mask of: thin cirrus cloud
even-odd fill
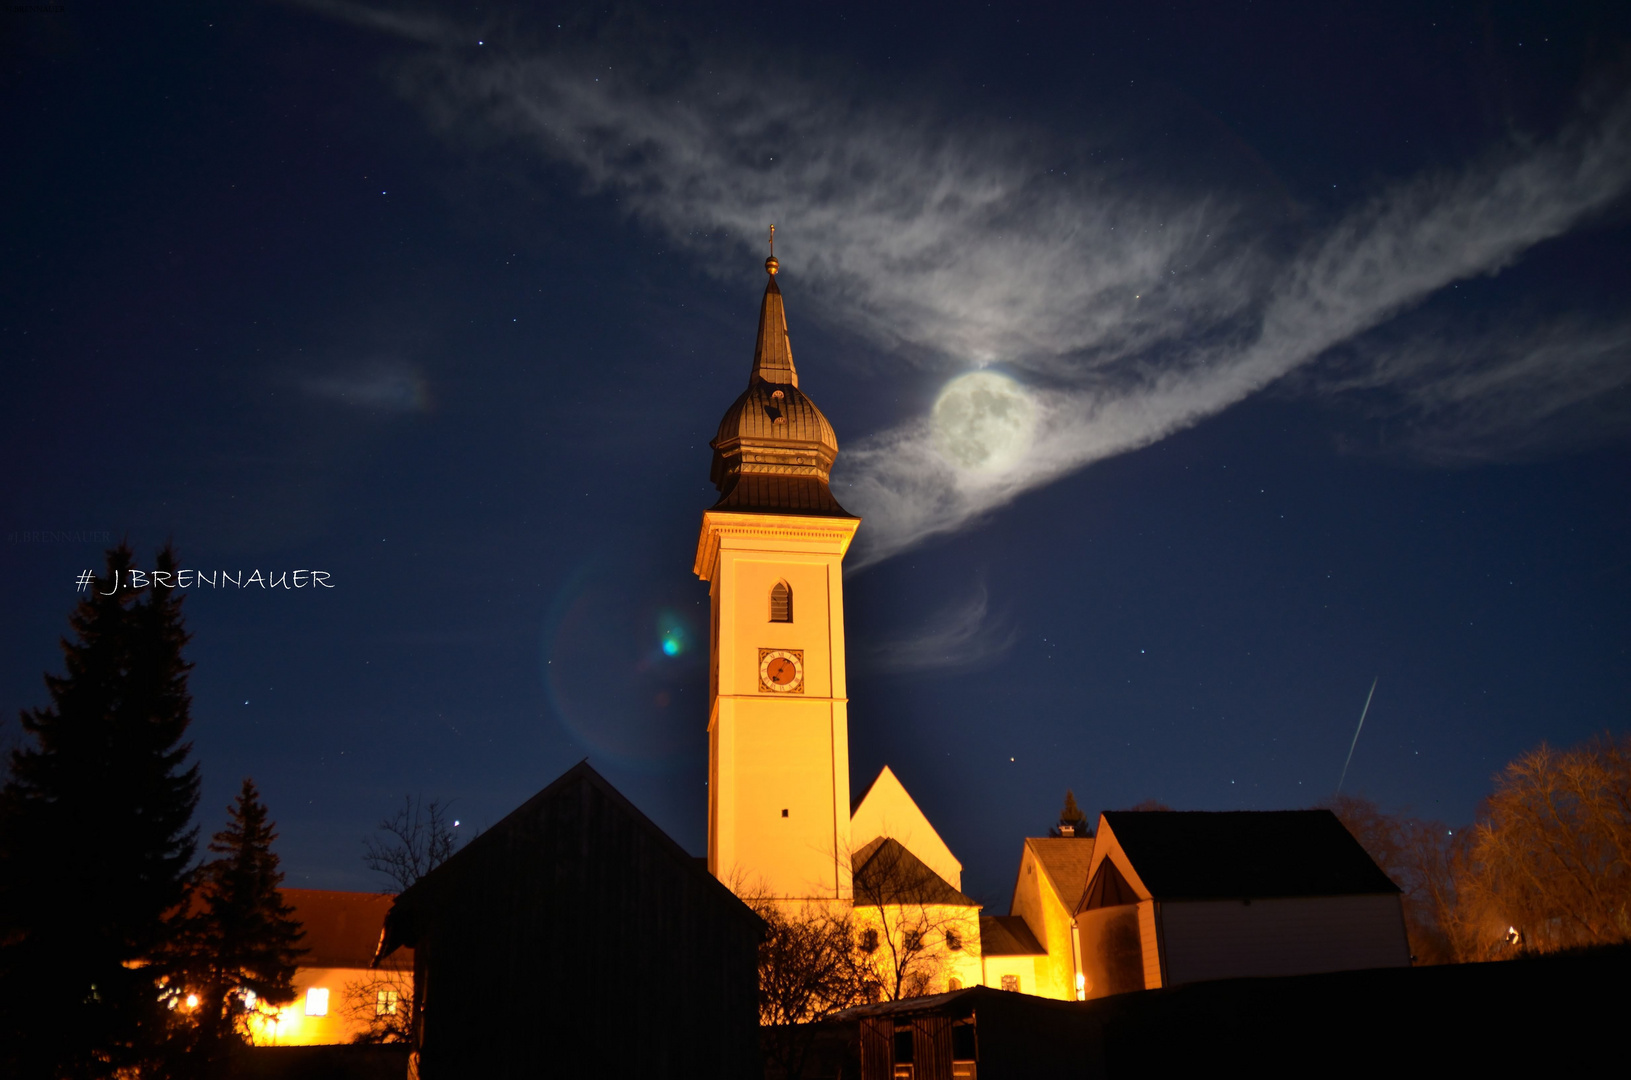
[[[416,369],[398,364],[377,364],[363,369],[304,378],[300,386],[309,396],[333,403],[376,412],[404,414],[426,412],[430,407],[430,397],[426,381]]]
[[[1276,230],[1246,192],[1186,190],[1097,165],[1049,132],[1010,133],[896,104],[880,106],[832,80],[768,73],[715,60],[685,65],[591,44],[573,53],[469,50],[467,33],[325,2],[321,10],[436,47],[403,61],[396,78],[439,130],[495,133],[575,171],[589,192],[614,192],[630,214],[723,275],[759,243],[766,222],[776,220],[800,288],[800,312],[861,335],[899,363],[951,373],[999,363],[1032,389],[1039,421],[1028,455],[1000,474],[963,471],[942,457],[926,416],[848,444],[835,477],[845,503],[869,521],[853,560],[863,566],[977,522],[1021,494],[1107,457],[1144,446],[1221,411],[1391,320],[1456,281],[1503,270],[1536,244],[1568,233],[1604,211],[1631,187],[1631,90],[1618,88],[1546,139],[1503,143],[1462,168],[1397,180],[1291,243],[1265,241]],[[1538,418],[1510,393],[1501,407],[1473,404],[1514,384],[1495,373],[1514,370],[1511,354],[1488,354],[1488,365],[1443,364],[1430,338],[1370,363],[1368,378],[1399,385],[1405,402],[1466,396],[1459,416],[1520,427]],[[1528,333],[1556,363],[1612,368],[1612,347],[1568,319]],[[1568,382],[1578,392],[1612,390],[1613,379],[1601,374]],[[1328,393],[1341,381],[1311,381]]]
[[[913,636],[889,640],[857,650],[856,660],[860,666],[887,673],[898,673],[951,667],[967,671],[995,661],[1007,653],[1018,640],[1018,633],[1000,616],[989,618],[989,596],[982,581],[968,598],[952,603],[923,622],[928,629]]]
[[[1387,416],[1386,441],[1378,450],[1404,452],[1416,458],[1450,466],[1530,456],[1589,444],[1624,431],[1631,420],[1631,322],[1598,320],[1578,315],[1535,324],[1498,320],[1471,328],[1436,320],[1403,333],[1363,339],[1341,349],[1330,364],[1318,365],[1304,380],[1314,391],[1342,396],[1361,409]]]

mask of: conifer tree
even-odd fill
[[[228,813],[228,826],[214,835],[208,849],[219,856],[199,868],[196,875],[197,897],[189,927],[186,969],[181,981],[200,1001],[193,1012],[198,1030],[198,1057],[219,1071],[232,1044],[247,1040],[246,1018],[259,1007],[287,1004],[297,996],[292,980],[300,957],[306,952],[298,946],[304,932],[278,890],[283,877],[272,845],[277,834],[252,779],[246,778]]]
[[[0,1029],[0,1075],[90,1077],[132,1073],[151,1061],[163,1041],[168,1019],[158,997],[162,967],[148,963],[166,941],[168,917],[179,907],[196,837],[190,825],[198,794],[198,768],[187,765],[190,745],[182,741],[191,717],[180,594],[170,588],[129,588],[132,552],[125,544],[107,552],[106,575],[90,585],[70,618],[73,640],[63,639],[66,674],[46,677],[51,704],[22,712],[23,743],[12,752],[9,777],[0,793]],[[175,571],[175,553],[168,547],[158,555],[157,569]]]
[[[1067,790],[1064,802],[1057,825],[1049,829],[1049,835],[1053,837],[1073,836],[1077,838],[1087,838],[1093,835],[1092,825],[1077,804],[1072,791]],[[1063,830],[1067,827],[1073,828],[1073,832],[1067,835]]]

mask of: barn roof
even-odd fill
[[[1396,893],[1400,891],[1329,810],[1211,812],[1141,811],[1104,812],[1103,819],[1141,881],[1155,899],[1308,896]]]
[[[412,945],[415,934],[413,912],[438,890],[463,876],[479,878],[490,868],[492,859],[504,859],[510,840],[527,838],[557,802],[585,785],[595,790],[652,839],[656,845],[684,873],[692,875],[728,909],[761,926],[763,921],[708,870],[705,862],[690,855],[584,760],[576,765],[474,839],[396,898],[386,921],[386,933],[380,938],[377,956],[381,962],[399,948]]]

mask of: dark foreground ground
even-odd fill
[[[983,988],[854,1010],[841,1020],[822,1024],[803,1076],[865,1080],[891,1075],[874,1063],[861,1070],[861,1029],[870,1022],[894,1028],[915,1024],[925,1034],[938,1029],[934,1017],[951,1024],[972,1017],[978,1033],[978,1080],[1033,1078],[1144,1078],[1183,1075],[1454,1077],[1521,1075],[1631,1075],[1631,947],[1617,947],[1484,964],[1361,971],[1297,977],[1229,980],[1128,994],[1086,1003],[1058,1002]],[[941,1070],[950,1076],[949,1053],[942,1068],[921,1053],[915,1080],[937,1080]],[[766,1051],[792,1031],[766,1030]],[[767,1075],[782,1080],[772,1051]]]
[[[234,1080],[406,1080],[409,1050],[406,1045],[335,1045],[303,1047],[259,1047],[250,1049],[234,1060]]]

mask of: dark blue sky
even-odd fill
[[[361,840],[406,792],[453,800],[464,829],[492,822],[584,755],[693,852],[705,840],[706,590],[690,573],[715,424],[746,381],[771,219],[801,382],[839,431],[835,493],[865,519],[847,582],[853,785],[892,765],[965,864],[967,891],[1004,911],[1021,836],[1045,830],[1069,787],[1090,812],[1154,798],[1184,809],[1308,806],[1334,788],[1371,678],[1380,680],[1346,788],[1455,823],[1470,820],[1496,769],[1526,747],[1626,729],[1631,701],[1631,228],[1631,14],[1618,5],[1139,5],[1137,11],[906,3],[878,11],[762,6],[482,9],[316,4],[103,10],[69,3],[59,13],[2,13],[0,439],[8,465],[0,543],[0,733],[14,740],[16,709],[42,703],[80,571],[100,564],[99,536],[128,537],[144,558],[172,537],[189,567],[329,571],[329,592],[198,591],[187,602],[206,833],[245,774],[255,776],[280,826],[289,884],[368,889]],[[1041,418],[1024,461],[999,475],[964,476],[945,463],[925,419],[948,380],[983,365],[1015,379]],[[665,657],[661,635],[678,629],[689,648]]]

